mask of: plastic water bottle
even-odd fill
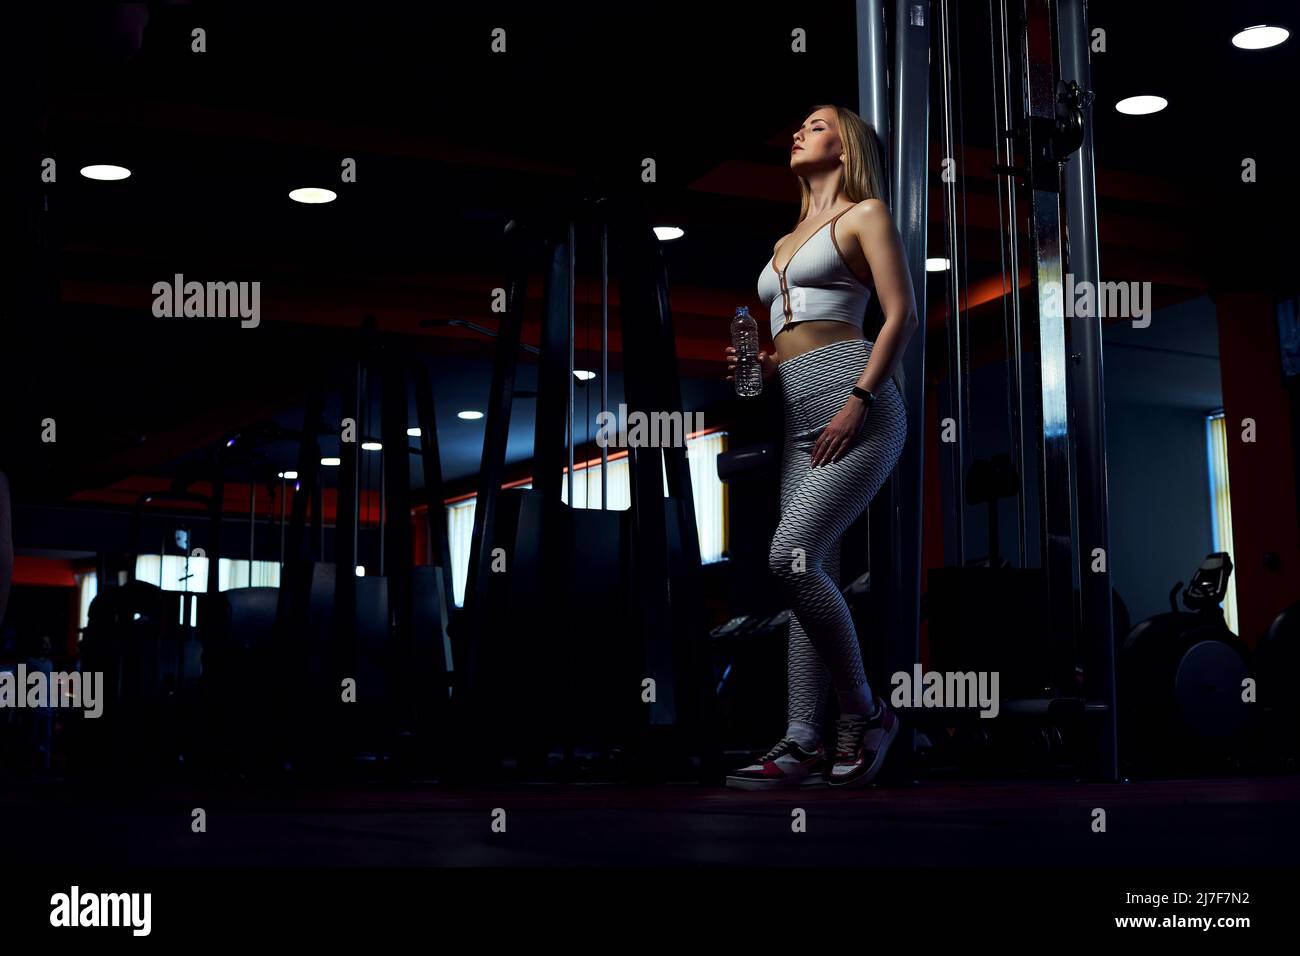
[[[734,375],[735,390],[739,396],[752,397],[761,394],[763,386],[762,368],[758,359],[759,341],[757,323],[749,313],[748,307],[742,306],[737,308],[731,324],[731,343],[735,350],[735,359],[736,367]]]

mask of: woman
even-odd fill
[[[902,354],[918,322],[908,267],[897,230],[881,197],[881,164],[874,131],[850,110],[829,105],[816,108],[793,136],[790,167],[799,180],[802,197],[800,215],[794,231],[777,242],[757,284],[760,298],[769,304],[774,353],[759,353],[764,379],[778,378],[784,399],[785,431],[781,485],[781,519],[771,546],[768,565],[791,601],[788,659],[788,723],[785,736],[762,759],[727,776],[727,786],[754,789],[811,785],[862,786],[876,777],[898,729],[897,718],[867,684],[855,626],[839,585],[841,536],[864,510],[896,465],[905,441],[907,421],[899,376]],[[840,707],[833,760],[820,739],[825,698],[833,685]],[[862,337],[866,309],[872,295],[877,295],[885,321],[874,343]],[[734,379],[734,348],[727,347],[730,375]]]

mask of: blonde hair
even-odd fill
[[[851,110],[831,104],[820,104],[809,110],[808,114],[824,109],[834,110],[845,159],[841,168],[840,191],[855,203],[874,198],[885,201],[883,164],[876,130]],[[801,195],[800,211],[796,225],[806,219],[811,199],[811,192],[807,179],[799,175],[798,179]]]
[[[879,140],[875,129],[852,110],[832,104],[819,104],[808,110],[807,116],[822,109],[830,109],[834,111],[844,154],[838,191],[855,203],[870,199],[878,199],[888,204],[884,189],[884,169]],[[807,218],[811,197],[811,190],[806,177],[798,176],[801,198],[799,213],[795,228]],[[900,397],[906,406],[902,361],[892,376]],[[869,308],[879,309],[878,301],[873,294]]]

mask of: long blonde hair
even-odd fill
[[[814,105],[807,115],[822,109],[834,109],[845,158],[841,172],[840,191],[855,203],[874,198],[886,200],[883,184],[884,171],[877,134],[873,127],[851,110],[831,104]],[[811,190],[806,177],[798,176],[801,195],[800,210],[796,225],[807,217],[811,198]]]
[[[834,110],[844,155],[839,186],[840,192],[855,203],[870,199],[879,199],[888,205],[884,187],[884,169],[878,135],[873,127],[852,110],[832,104],[818,104],[808,110],[807,116],[821,109]],[[811,197],[811,190],[807,178],[797,176],[801,197],[799,213],[795,228],[807,218]],[[903,367],[901,363],[892,377],[905,404]],[[873,294],[870,307],[879,311],[878,301]]]

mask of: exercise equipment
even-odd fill
[[[627,511],[607,511],[608,444],[586,452],[601,459],[601,507],[575,507],[575,286],[578,230],[596,233],[601,287],[601,410],[608,410],[608,278],[611,247],[619,269],[625,398],[629,416],[683,408],[664,261],[646,213],[592,185],[590,194],[565,198],[508,224],[507,308],[499,327],[476,502],[451,738],[460,768],[476,777],[498,774],[510,758],[533,772],[547,772],[552,747],[561,753],[559,776],[572,778],[581,736],[597,734],[596,747],[621,753],[627,777],[662,778],[687,773],[715,782],[722,770],[715,738],[713,684],[700,583],[700,557],[686,447],[629,447],[631,506]],[[529,273],[539,261],[545,276],[539,347],[532,489],[501,490]],[[559,639],[539,641],[532,634],[543,625]]]
[[[1258,703],[1261,713],[1264,753],[1280,759],[1280,766],[1293,771],[1300,760],[1300,600],[1279,612],[1255,649],[1258,686]]]
[[[437,773],[437,757],[444,756],[452,672],[449,629],[453,601],[432,387],[427,368],[411,343],[379,335],[373,317],[366,316],[346,355],[330,365],[308,396],[299,450],[297,488],[285,537],[286,547],[274,627],[277,659],[290,681],[279,715],[279,749],[288,765],[307,772],[378,769],[385,774]],[[376,562],[361,561],[360,491],[362,482],[359,447],[372,433],[375,390],[378,394],[380,448],[375,450],[380,467]],[[320,437],[323,433],[340,435],[333,561],[326,560]],[[427,525],[430,565],[415,566],[410,456],[421,458],[425,483],[421,496]],[[330,382],[338,383],[340,418],[353,421],[356,440],[344,440],[342,423],[322,423]],[[413,390],[420,442],[415,448],[407,439]]]
[[[1138,773],[1191,772],[1230,768],[1245,753],[1257,718],[1257,705],[1243,701],[1245,681],[1252,673],[1249,650],[1225,624],[1220,603],[1226,594],[1233,563],[1226,551],[1208,554],[1185,589],[1179,580],[1169,593],[1171,611],[1143,620],[1132,629],[1120,650],[1118,675],[1124,730],[1122,755],[1125,763]],[[1184,610],[1180,610],[1176,600],[1181,588]]]
[[[126,584],[101,590],[91,604],[80,650],[82,672],[104,674],[103,712],[98,718],[81,721],[75,747],[78,769],[126,768],[159,770],[180,768],[195,742],[204,650],[193,622],[201,595],[169,589],[135,578],[140,549],[142,517],[146,506],[165,501],[196,502],[210,506],[212,498],[189,491],[187,479],[178,479],[167,492],[140,496],[133,510]],[[184,542],[188,575],[190,534],[188,527],[173,533],[174,543]],[[160,547],[160,576],[167,550],[165,539]]]

